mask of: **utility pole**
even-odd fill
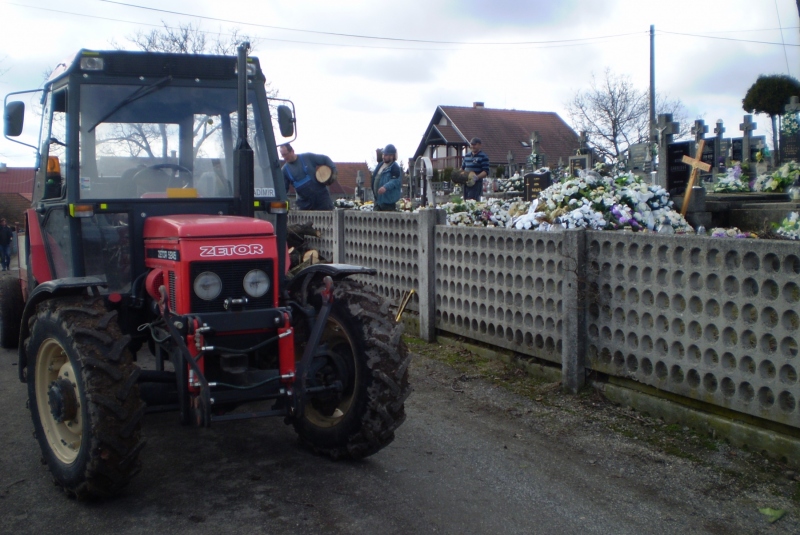
[[[654,132],[656,123],[655,86],[655,69],[654,60],[655,56],[654,39],[654,25],[650,25],[650,104],[650,122],[651,136]]]

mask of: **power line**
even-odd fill
[[[199,15],[144,6],[112,0],[98,0],[101,2],[139,9],[220,22],[286,31],[353,38],[430,44],[473,45],[522,45],[541,44],[562,43],[604,38],[619,37],[641,33],[635,32],[615,35],[573,39],[541,41],[501,42],[447,41],[412,39],[374,36],[320,31],[276,26],[245,22]]]
[[[786,51],[786,46],[784,41],[782,27],[780,32],[781,38],[782,43],[783,41],[783,50],[785,58],[787,70],[787,74],[791,75],[788,59],[788,55]],[[779,24],[781,27],[780,15],[777,4],[777,0],[775,0],[775,4],[776,12]],[[800,7],[800,4],[797,5]]]
[[[741,39],[730,38],[706,35],[684,33],[678,32],[673,32],[662,30],[658,30],[659,33],[682,36],[721,40],[740,42],[781,46],[787,46],[800,47],[800,44],[787,44],[776,42],[761,41]]]
[[[164,10],[109,0],[98,0],[103,2],[154,11],[221,22],[274,29],[342,37],[386,40],[398,42],[459,45],[487,45],[513,47],[517,49],[552,48],[590,45],[597,41],[641,35],[648,32],[634,32],[582,38],[536,41],[500,42],[469,42],[421,40],[367,36],[287,28],[250,23]],[[350,48],[433,51],[454,51],[460,48],[434,48],[387,46],[337,43],[275,38],[256,35],[252,37],[265,41],[318,46],[329,46]],[[5,4],[31,9],[95,19],[157,28],[180,29],[163,23],[160,25],[121,19],[35,6],[6,1]],[[658,33],[683,36],[771,45],[800,47],[800,45],[722,37],[658,30]],[[233,36],[229,33],[202,30],[198,28],[197,31],[209,35]]]
[[[488,44],[513,46],[520,49],[531,48],[551,48],[590,45],[597,41],[639,35],[644,32],[631,32],[631,33],[573,39],[509,43],[484,43],[474,42],[460,44],[475,45]],[[448,51],[461,50],[457,48],[432,48],[388,46],[334,43],[275,38],[253,35],[260,40],[296,44],[305,44],[319,46],[328,46],[352,48],[399,50],[442,51]],[[16,2],[3,2],[10,5],[49,12],[122,23],[159,28],[165,28],[175,30],[181,29],[164,24],[161,25],[67,11],[15,3]],[[233,36],[229,33],[202,30],[198,28],[198,32],[210,35],[216,35]],[[448,42],[404,40],[399,41],[427,43],[448,43]],[[228,22],[223,19],[214,19],[210,17],[197,17],[223,22]],[[247,25],[260,26],[255,24],[242,23]],[[521,45],[540,45],[526,47]],[[327,33],[308,31],[312,33]]]

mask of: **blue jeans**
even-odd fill
[[[2,263],[2,268],[6,270],[10,268],[11,248],[11,244],[6,245],[0,245],[0,263]]]

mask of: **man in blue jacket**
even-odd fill
[[[481,138],[475,137],[470,140],[470,149],[464,157],[462,165],[462,169],[476,174],[474,184],[465,183],[463,197],[465,200],[470,199],[480,201],[483,188],[483,180],[488,174],[490,169],[488,156],[481,150]]]
[[[279,146],[280,153],[285,163],[282,168],[283,175],[287,193],[290,185],[294,186],[297,195],[296,204],[299,210],[333,210],[333,204],[327,187],[316,179],[316,170],[318,166],[323,165],[330,167],[332,172],[336,174],[336,166],[330,158],[324,155],[309,153],[296,154],[290,144],[287,143]]]
[[[383,150],[383,163],[378,164],[372,174],[372,188],[375,198],[373,209],[375,211],[395,211],[397,201],[401,198],[402,170],[400,166],[397,162],[397,150],[393,144],[388,144]]]

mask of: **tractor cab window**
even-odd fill
[[[110,86],[86,85],[81,87],[80,150],[80,198],[85,199],[131,199],[176,197],[187,198],[232,198],[234,190],[233,179],[233,154],[238,128],[237,94],[235,89],[185,87],[166,84],[150,86]],[[248,108],[249,142],[255,153],[255,185],[258,197],[274,197],[274,180],[262,128],[262,118],[254,93],[250,91]]]
[[[38,173],[34,194],[34,201],[53,199],[60,199],[64,193],[64,172],[65,166],[67,126],[66,122],[67,92],[66,89],[50,93],[46,99],[42,118],[44,122],[41,131],[40,148],[42,172]],[[51,163],[54,158],[58,165]]]

